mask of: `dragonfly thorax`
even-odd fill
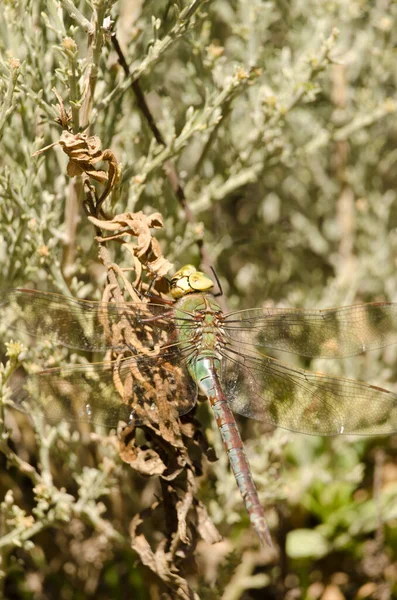
[[[221,309],[215,298],[210,294],[189,293],[177,300],[175,304],[175,318],[178,325],[178,336],[184,350],[188,351],[192,357],[197,356],[204,352],[209,353],[214,357],[218,357],[218,349],[222,344],[224,334],[222,324],[223,322]]]

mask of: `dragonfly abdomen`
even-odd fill
[[[215,353],[208,352],[207,356],[201,356],[195,359],[193,367],[197,383],[209,400],[215,415],[216,420],[230,463],[231,467],[250,518],[251,523],[258,535],[262,544],[267,543],[272,546],[269,530],[265,518],[264,511],[261,505],[240,434],[232,411],[222,390],[218,375],[220,371],[220,362]]]

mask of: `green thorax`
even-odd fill
[[[222,335],[220,324],[222,313],[221,308],[213,295],[207,293],[214,285],[211,279],[206,275],[198,271],[191,265],[186,265],[171,278],[171,294],[177,300],[174,306],[178,337],[181,343],[180,347],[181,351],[187,358],[187,364],[190,374],[198,383],[208,375],[208,370],[211,362],[217,370],[220,366],[220,358],[217,348],[219,339]]]
[[[191,293],[179,299],[175,304],[175,318],[178,325],[178,336],[181,342],[186,342],[186,345],[194,343],[198,352],[209,351],[214,351],[219,331],[219,315],[222,313],[221,308],[213,296],[209,294]],[[184,350],[185,343],[181,346]]]

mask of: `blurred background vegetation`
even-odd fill
[[[397,3],[392,0],[267,1],[261,0],[59,0],[3,0],[0,5],[0,137],[2,164],[0,175],[0,263],[2,288],[23,286],[100,300],[107,274],[99,262],[95,231],[81,207],[83,189],[78,177],[71,179],[66,170],[68,159],[60,147],[33,158],[35,150],[58,141],[61,131],[54,87],[71,110],[74,132],[87,131],[113,151],[122,166],[118,186],[106,203],[107,214],[130,212],[161,213],[165,226],[155,234],[166,258],[178,268],[188,262],[217,269],[228,309],[269,306],[326,307],[377,300],[397,301],[397,162],[396,87]],[[152,548],[130,546],[133,517],[151,506],[162,490],[157,477],[142,477],[119,459],[116,438],[101,432],[74,430],[64,423],[52,428],[7,410],[9,437],[3,428],[0,480],[0,596],[12,599],[192,598],[228,600],[270,598],[339,600],[345,598],[397,598],[397,438],[322,438],[295,434],[239,419],[255,480],[272,530],[275,549],[261,549],[246,515],[214,423],[205,404],[196,412],[204,434],[217,453],[218,462],[205,461],[197,493],[224,540],[210,545],[209,536],[188,543],[165,577],[158,556],[166,551],[160,517]],[[397,349],[392,347],[352,359],[304,362],[304,367],[366,381],[397,392]],[[77,361],[69,351],[40,344],[25,354],[26,361],[45,356],[47,366]],[[131,76],[126,77],[110,39],[112,27],[128,64]],[[0,322],[5,373],[8,367],[5,342],[13,338]],[[114,248],[113,261],[130,268],[131,257]],[[18,348],[8,347],[8,359],[15,362]],[[287,356],[291,364],[303,364],[298,358]],[[145,105],[154,119],[148,123]]]

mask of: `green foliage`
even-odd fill
[[[120,180],[104,208],[111,215],[132,211],[161,212],[165,224],[157,236],[167,259],[179,266],[189,262],[216,267],[229,309],[266,306],[323,307],[383,299],[397,302],[396,45],[397,6],[394,2],[347,1],[181,0],[131,1],[92,0],[17,0],[0,4],[0,267],[1,287],[35,287],[81,298],[100,298],[107,275],[97,256],[96,232],[81,207],[84,192],[81,180],[67,175],[67,158],[60,146],[34,157],[34,151],[58,141],[61,131],[54,87],[70,110],[74,134],[87,128],[114,152],[122,166]],[[244,510],[215,427],[203,408],[199,412],[202,427],[219,461],[206,463],[198,496],[225,539],[215,545],[201,539],[193,555],[176,553],[169,579],[160,578],[156,555],[131,544],[133,519],[165,492],[155,477],[142,477],[121,462],[114,437],[61,424],[51,428],[37,418],[32,422],[8,409],[6,390],[1,410],[0,545],[0,595],[9,598],[159,598],[223,598],[391,598],[397,595],[397,485],[395,439],[323,439],[278,431],[273,434],[254,423],[240,422],[247,451],[278,551],[259,549]],[[373,383],[397,391],[397,349],[393,347],[343,361],[313,361],[304,367]],[[25,357],[31,368],[85,362],[84,357],[41,342],[22,354],[19,345],[3,345],[2,385]],[[147,539],[169,559],[169,548],[163,546],[164,512],[156,512]],[[131,73],[125,77],[110,40],[111,20]],[[161,137],[144,117],[144,106],[131,85],[138,81]],[[121,267],[132,267],[131,256],[114,246],[111,259]],[[9,343],[14,337],[0,321],[1,339]],[[287,356],[285,361],[299,366],[299,358]]]

